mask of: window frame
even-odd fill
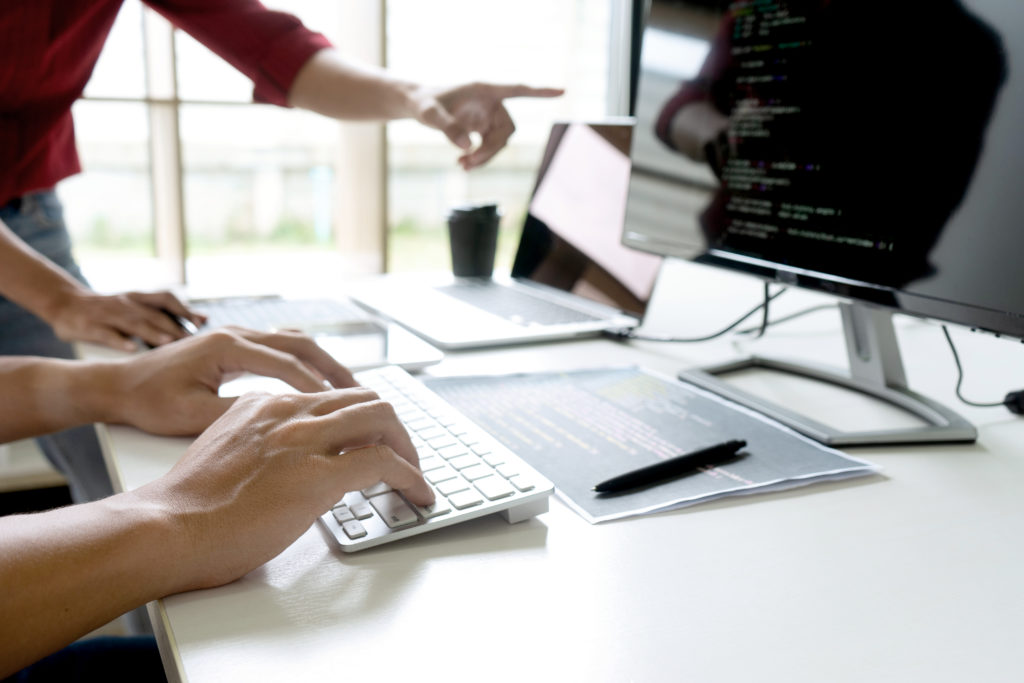
[[[181,98],[179,94],[177,66],[177,29],[151,8],[143,6],[141,26],[145,81],[142,97],[82,95],[85,102],[143,104],[146,109],[149,128],[149,168],[152,191],[152,214],[156,260],[172,279],[167,285],[187,285],[188,233],[184,185],[185,175],[180,126],[182,108],[194,105],[249,108],[275,106],[261,103],[226,100]],[[387,183],[385,126],[381,123],[339,123],[345,153],[334,159],[335,191],[339,198],[335,210],[335,247],[341,252],[353,255],[361,271],[380,272],[386,262],[386,229]],[[337,47],[343,56],[367,64],[384,66],[384,32],[385,0],[364,0],[358,3],[346,3],[343,11],[343,44]],[[345,229],[345,226],[360,226],[359,230]]]
[[[152,220],[155,257],[170,286],[187,285],[188,241],[184,164],[180,126],[183,106],[208,105],[223,107],[265,107],[274,105],[228,100],[180,98],[176,52],[177,30],[157,12],[143,5],[141,24],[145,82],[142,97],[82,96],[83,101],[144,104],[149,126],[149,168],[152,191]],[[340,150],[334,161],[334,246],[351,264],[354,272],[383,272],[388,265],[388,189],[389,183],[387,126],[383,123],[340,123]],[[341,39],[337,47],[345,58],[386,68],[387,40],[386,32],[387,0],[363,0],[357,3],[344,3]],[[626,115],[629,108],[629,57],[633,0],[607,0],[610,9],[608,85],[606,110],[609,115]]]

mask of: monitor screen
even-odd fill
[[[913,313],[1024,338],[1024,284],[1020,262],[1024,251],[1024,132],[1024,4],[991,0],[933,0],[925,4],[857,0],[775,1],[651,0],[642,27],[636,72],[631,176],[623,239],[627,246],[731,268]]]
[[[596,122],[557,122],[552,126],[540,164],[511,275],[559,288],[643,317],[661,264],[661,257],[623,246],[621,239],[630,172],[629,151],[633,120],[625,118]]]

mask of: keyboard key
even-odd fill
[[[457,471],[446,465],[441,468],[435,469],[425,473],[426,480],[432,484],[438,484],[441,482],[458,477]]]
[[[535,485],[530,478],[521,475],[513,477],[509,480],[519,491],[524,492],[532,490],[535,486]]]
[[[435,455],[431,455],[426,457],[420,457],[419,463],[421,471],[425,472],[445,466],[445,463],[443,459]]]
[[[449,460],[448,464],[455,469],[460,471],[474,466],[481,465],[482,461],[476,456],[469,454],[464,454]]]
[[[457,435],[466,428],[459,425],[459,418],[449,413],[443,413],[437,416],[437,422],[454,434]]]
[[[347,505],[341,504],[332,509],[333,517],[342,525],[349,521],[354,521],[355,517],[350,509]]]
[[[503,477],[507,479],[511,479],[511,478],[519,475],[519,469],[511,465],[507,464],[502,464],[495,468],[498,473]]]
[[[414,508],[419,515],[425,519],[429,519],[443,515],[451,512],[451,508],[447,501],[442,497],[438,496],[435,501],[431,506],[414,506]]]
[[[442,437],[448,438],[448,432],[442,429],[440,426],[434,425],[434,426],[417,431],[417,436],[425,441],[429,443],[430,439],[436,439]]]
[[[429,417],[422,414],[417,408],[416,410],[417,416],[413,419],[408,419],[405,415],[399,414],[408,430],[420,432],[432,427],[436,428],[435,422]]]
[[[370,504],[389,528],[398,528],[415,523],[420,520],[411,506],[396,492],[392,492],[376,496],[370,499]]]
[[[506,458],[499,450],[482,456],[482,459],[489,465],[496,467],[506,462]]]
[[[342,529],[349,538],[354,540],[366,536],[367,532],[364,526],[358,521],[353,520],[342,523]]]
[[[384,482],[378,482],[378,483],[361,491],[366,498],[371,498],[386,493],[390,492],[393,490],[389,485]]]
[[[470,487],[469,483],[460,477],[456,477],[439,483],[435,490],[444,496],[449,497],[455,493],[469,489]]]
[[[437,453],[446,460],[450,460],[457,457],[468,454],[469,450],[464,446],[460,444],[455,444],[438,449]]]
[[[446,433],[442,435],[434,438],[426,439],[429,445],[436,450],[439,450],[444,447],[454,445],[457,443],[454,437]]]
[[[363,501],[361,502],[355,503],[349,506],[351,512],[357,520],[364,520],[373,516],[373,511],[368,502]]]
[[[481,443],[482,439],[478,432],[472,431],[467,431],[467,432],[459,435],[459,439],[468,446],[472,446]]]
[[[495,476],[490,476],[474,482],[475,487],[489,500],[497,500],[511,495],[515,493],[516,489],[503,478]]]
[[[483,499],[476,490],[468,489],[454,494],[448,497],[449,502],[457,509],[464,509],[478,505],[483,502]]]
[[[460,471],[461,476],[467,480],[472,482],[492,475],[493,470],[485,465],[481,464],[477,464]]]
[[[441,419],[449,410],[443,405],[432,401],[424,404],[424,410],[441,425],[447,427]]]

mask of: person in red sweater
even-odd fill
[[[127,350],[136,348],[135,338],[155,346],[180,339],[185,333],[164,311],[202,323],[202,317],[168,292],[100,295],[90,290],[75,260],[54,187],[59,181],[80,171],[70,107],[84,90],[123,0],[34,0],[30,2],[0,4],[0,355],[36,355],[72,359],[71,341],[89,341]],[[144,0],[147,4],[252,79],[256,101],[306,109],[334,118],[350,120],[386,120],[412,118],[441,132],[463,151],[458,161],[467,171],[485,163],[504,146],[515,127],[502,101],[518,96],[553,97],[562,93],[559,89],[477,83],[439,89],[394,78],[382,70],[350,63],[340,58],[327,39],[288,14],[269,10],[256,0]],[[86,425],[38,439],[44,453],[68,478],[74,501],[94,500],[113,493],[92,428]]]

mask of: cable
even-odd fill
[[[961,389],[964,378],[963,368],[957,351],[951,336],[946,326],[942,324],[941,328],[951,350],[958,374],[955,390],[956,395],[959,400],[968,405],[981,408],[1004,406],[1015,414],[1024,414],[1024,390],[1020,391],[1009,392],[1001,402],[978,402],[970,400],[963,396]]]
[[[825,310],[835,310],[837,304],[819,304],[781,317],[768,322],[768,326],[775,326],[812,313]],[[757,327],[751,327],[736,331],[736,335],[743,335],[761,331],[761,326]],[[758,337],[762,335],[759,332]]]
[[[761,338],[764,334],[769,324],[769,304],[771,300],[769,288],[769,284],[766,280],[763,285],[764,290],[764,299],[762,311],[762,320],[754,339]]]
[[[755,339],[763,336],[768,326],[782,323],[817,311],[834,308],[833,304],[817,305],[785,316],[776,320],[769,320],[768,308],[771,301],[787,291],[785,287],[772,294],[767,281],[764,285],[764,301],[744,314],[730,325],[715,333],[701,337],[692,338],[662,337],[636,334],[635,329],[605,330],[604,335],[611,338],[621,340],[628,339],[642,341],[684,343],[694,343],[712,340],[732,330],[758,311],[763,311],[762,320],[758,327],[741,330],[736,334],[748,334],[756,332]],[[982,408],[1004,406],[1010,411],[1019,415],[1024,415],[1024,390],[1013,391],[1006,394],[1003,400],[998,402],[977,402],[966,398],[962,392],[964,373],[960,358],[947,327],[944,324],[941,328],[949,346],[957,369],[956,396],[962,402],[970,406]]]
[[[642,341],[686,343],[694,343],[706,341],[719,337],[738,326],[751,316],[763,309],[767,310],[768,304],[774,299],[786,292],[786,287],[774,293],[770,293],[767,282],[764,287],[765,300],[747,312],[738,319],[722,330],[706,336],[694,338],[660,337],[659,336],[639,335],[632,329],[608,330],[604,332],[605,336],[620,340],[627,339]]]

